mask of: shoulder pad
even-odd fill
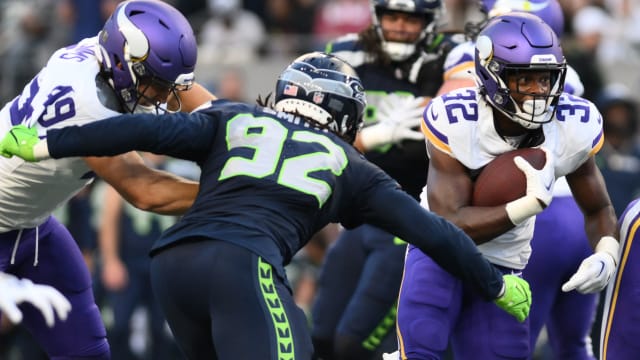
[[[604,140],[602,125],[602,117],[599,111],[593,103],[585,99],[564,93],[561,97],[556,110],[554,121],[545,127],[545,144],[549,143],[548,147],[555,149],[556,163],[556,174],[565,175],[574,171],[590,157],[595,155],[602,147]]]
[[[433,36],[429,38],[425,44],[425,52],[430,53],[447,53],[453,48],[462,43],[466,41],[466,37],[463,33],[449,32],[441,32],[443,33],[438,33]]]
[[[367,58],[367,55],[363,48],[361,43],[359,40],[359,35],[355,33],[351,33],[343,36],[327,44],[325,52],[333,54],[348,62],[352,67],[357,68],[365,63]]]
[[[581,145],[588,148],[589,156],[596,154],[601,149],[604,140],[603,131],[603,122],[602,115],[594,104],[589,100],[565,93],[561,97],[556,110],[555,117],[560,125],[565,129],[568,135],[566,139],[570,139],[575,143],[583,143]]]
[[[444,80],[452,79],[467,78],[473,76],[468,73],[470,69],[473,73],[475,70],[474,57],[475,48],[474,43],[470,41],[467,41],[459,44],[448,53],[444,65]]]
[[[352,51],[361,50],[362,47],[359,41],[359,35],[356,33],[351,33],[339,37],[336,39],[328,43],[325,48],[325,52],[330,53],[338,51]]]

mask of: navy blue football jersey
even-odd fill
[[[422,46],[421,58],[416,54],[405,61],[386,64],[374,61],[372,55],[365,51],[363,44],[358,34],[348,34],[328,44],[326,50],[349,62],[357,72],[366,90],[367,104],[365,115],[365,126],[377,122],[377,109],[389,94],[416,97],[434,97],[443,82],[444,62],[447,54],[454,47],[465,40],[462,34],[448,34],[442,33],[429,38]],[[399,182],[404,189],[417,200],[427,180],[428,158],[424,141],[404,141],[397,145],[385,145],[369,151],[365,154],[366,158],[377,165]]]
[[[197,162],[201,168],[200,189],[192,208],[154,243],[152,252],[186,239],[205,238],[230,242],[256,253],[282,272],[294,254],[306,244],[313,234],[330,222],[339,222],[348,229],[366,222],[373,224],[421,248],[454,274],[476,283],[487,297],[495,297],[502,285],[501,274],[483,259],[472,242],[462,231],[443,219],[425,210],[390,177],[335,134],[312,128],[295,115],[253,105],[217,100],[209,107],[190,114],[176,113],[157,116],[150,114],[128,114],[80,127],[70,127],[48,131],[47,138],[50,155],[55,158],[84,155],[114,155],[134,150],[154,152]]]

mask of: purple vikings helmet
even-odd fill
[[[193,83],[197,54],[196,40],[189,22],[178,10],[163,2],[155,0],[133,0],[120,3],[107,21],[99,34],[100,53],[98,56],[102,65],[102,70],[127,111],[132,112],[138,107],[143,107],[140,103],[142,94],[137,90],[141,80],[148,80],[147,84],[156,85],[173,93],[190,88]]]
[[[416,50],[416,44],[423,40],[430,32],[434,31],[437,21],[441,15],[443,7],[441,0],[371,0],[372,23],[379,38],[382,44],[383,51],[389,55],[392,60],[397,61],[402,61],[410,57]],[[381,25],[379,19],[383,12],[396,11],[419,15],[423,16],[425,20],[425,27],[414,43],[406,43],[387,41],[384,37]]]
[[[274,106],[276,110],[300,115],[309,119],[320,128],[327,129],[337,134],[351,144],[354,140],[357,132],[361,126],[366,101],[363,86],[356,72],[348,63],[333,55],[317,52],[313,52],[301,56],[294,60],[281,74],[276,82],[275,102]]]
[[[539,17],[549,25],[560,39],[564,31],[564,14],[560,3],[556,0],[481,0],[481,10],[486,13],[489,17],[493,17],[506,14],[511,11],[519,11],[531,13]]]
[[[486,100],[495,108],[525,128],[532,129],[538,128],[544,123],[551,121],[561,94],[562,94],[566,70],[566,62],[556,34],[547,24],[538,17],[529,13],[519,12],[512,12],[491,19],[477,37],[475,53],[475,68],[480,88]],[[533,100],[527,100],[520,106],[512,97],[507,84],[507,76],[528,71],[549,71],[550,79],[550,90],[548,94],[533,94]],[[513,92],[527,94],[517,90]]]

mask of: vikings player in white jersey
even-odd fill
[[[135,152],[111,158],[75,158],[46,161],[38,164],[26,163],[16,158],[0,160],[0,270],[37,283],[53,286],[69,299],[72,309],[66,321],[59,321],[50,329],[33,308],[23,308],[23,323],[50,357],[56,359],[109,359],[110,352],[100,314],[93,297],[90,276],[77,245],[67,230],[51,214],[53,210],[73,196],[98,175],[115,187],[125,198],[139,208],[165,213],[182,213],[191,205],[198,188],[197,184],[148,168]],[[197,51],[194,34],[188,22],[179,11],[161,1],[143,0],[122,2],[105,24],[99,35],[55,52],[44,67],[14,100],[5,105],[0,114],[0,133],[6,133],[14,125],[23,124],[35,127],[43,133],[48,129],[83,124],[123,113],[158,110],[162,108],[190,110],[206,101],[211,95],[201,87],[193,85]]]
[[[486,258],[506,273],[521,274],[530,257],[535,218],[551,201],[555,179],[566,175],[568,183],[585,215],[587,235],[596,253],[584,259],[577,272],[562,286],[565,291],[577,290],[582,293],[598,292],[605,287],[618,261],[618,243],[616,239],[615,214],[593,156],[601,147],[603,139],[601,114],[591,102],[562,92],[566,69],[563,53],[553,30],[537,16],[520,11],[492,18],[477,37],[474,62],[479,86],[459,89],[434,98],[425,111],[423,127],[430,157],[429,177],[424,191],[422,204],[458,225],[473,238]],[[426,255],[413,247],[409,247],[405,263],[405,272],[398,305],[398,332],[401,357],[415,359],[440,358],[450,342],[455,358],[527,359],[531,354],[528,320],[522,323],[501,316],[495,307],[483,301],[470,289],[449,276]],[[496,207],[476,207],[471,204],[473,181],[484,166],[499,154],[522,147],[539,147],[545,150],[547,161],[542,170],[536,170],[520,157],[515,163],[527,176],[527,191],[524,197]]]
[[[561,359],[594,359],[590,335],[597,304],[598,294],[581,294],[577,292],[562,292],[560,287],[575,271],[583,259],[591,254],[592,250],[586,239],[583,216],[572,195],[565,178],[560,176],[555,185],[552,204],[536,217],[535,231],[531,243],[533,251],[526,268],[523,272],[523,277],[530,283],[533,295],[530,317],[530,344],[534,347],[543,326],[546,326],[550,346],[555,357]],[[467,27],[469,37],[473,39],[491,17],[514,11],[525,11],[538,16],[549,25],[560,39],[564,28],[564,18],[561,7],[557,0],[482,0],[480,6],[481,11],[487,15],[487,19],[477,24],[469,23]],[[445,63],[445,80],[440,93],[463,87],[474,86],[474,64],[475,42],[471,40],[456,47],[449,53]],[[584,88],[579,76],[568,63],[563,92],[582,97]]]

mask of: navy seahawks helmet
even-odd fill
[[[538,17],[529,13],[519,12],[510,12],[509,14],[493,17],[479,34],[476,40],[475,57],[475,68],[480,88],[486,100],[495,108],[525,128],[532,129],[538,128],[544,123],[551,121],[563,89],[566,70],[566,62],[556,34],[547,24]],[[530,71],[550,71],[550,91],[546,94],[532,94],[517,90],[511,91],[507,84],[507,77]],[[514,92],[533,96],[533,100],[527,100],[520,106],[511,96]]]
[[[274,108],[278,111],[288,112],[300,115],[310,120],[314,125],[334,132],[351,144],[354,140],[357,132],[361,126],[366,100],[363,86],[355,70],[346,62],[334,55],[317,52],[313,52],[301,56],[296,59],[282,72],[277,81],[274,102]]]
[[[132,113],[138,106],[142,96],[137,87],[143,79],[171,92],[188,89],[193,83],[197,54],[197,47],[192,28],[184,16],[177,10],[164,2],[155,0],[133,0],[120,3],[106,22],[99,34],[100,51],[98,57],[101,63],[103,72],[126,110]]]
[[[443,5],[441,0],[371,0],[372,23],[381,42],[383,50],[393,61],[401,61],[410,57],[416,50],[416,44],[423,40],[428,34],[434,31],[438,20],[443,12]],[[380,18],[383,12],[396,11],[419,15],[425,18],[425,26],[416,41],[412,43],[406,43],[387,41],[384,36],[380,22]]]

